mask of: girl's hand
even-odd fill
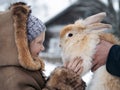
[[[82,75],[81,74],[83,70],[83,68],[81,64],[82,64],[82,59],[80,57],[76,57],[75,59],[65,62],[64,65],[65,67],[72,70],[78,74],[78,75]]]

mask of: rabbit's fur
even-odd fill
[[[104,12],[94,15],[89,17],[83,20],[77,20],[74,24],[70,24],[66,26],[61,30],[60,35],[60,45],[62,49],[62,58],[63,62],[70,60],[76,57],[81,57],[83,60],[82,67],[83,65],[83,71],[81,75],[81,76],[83,75],[91,69],[92,65],[92,58],[96,50],[96,47],[98,43],[99,45],[100,39],[103,39],[110,42],[114,44],[120,44],[118,39],[113,35],[109,33],[103,32],[103,31],[107,29],[111,29],[111,25],[107,24],[101,23],[102,19],[106,16],[106,13]],[[110,75],[106,70],[105,64],[104,66],[102,66],[97,70],[94,73],[93,79],[91,81],[86,90],[120,90],[120,78]]]

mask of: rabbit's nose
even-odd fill
[[[59,44],[59,47],[61,47],[61,44]]]

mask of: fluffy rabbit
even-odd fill
[[[82,76],[91,69],[92,63],[92,58],[96,50],[95,49],[97,44],[99,44],[101,38],[102,39],[103,39],[110,42],[114,44],[119,44],[119,40],[113,35],[109,33],[103,32],[104,30],[111,29],[111,25],[102,23],[101,22],[106,15],[106,13],[104,12],[94,15],[89,17],[83,20],[77,20],[74,24],[70,24],[66,26],[61,30],[60,35],[60,45],[62,49],[62,58],[63,62],[70,60],[76,57],[81,57],[83,60],[82,66],[84,67],[83,71],[81,75]],[[110,75],[106,70],[105,64],[104,66],[102,66],[94,72],[94,75],[90,83],[87,87],[86,90],[120,90],[120,78]]]

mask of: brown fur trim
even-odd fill
[[[80,76],[75,73],[75,72],[64,67],[59,67],[55,68],[55,69],[51,74],[47,81],[45,89],[42,90],[85,90],[86,84],[80,77]]]
[[[18,51],[18,57],[20,65],[27,69],[31,70],[35,70],[42,69],[42,70],[44,69],[44,65],[43,61],[42,61],[37,57],[35,57],[35,58],[31,56],[31,54],[29,50],[28,43],[27,35],[26,32],[27,32],[26,28],[27,18],[30,12],[30,10],[29,6],[28,6],[25,4],[20,2],[20,3],[13,4],[10,8],[10,11],[11,9],[13,14],[12,17],[13,15],[14,24],[15,36],[15,40]]]

